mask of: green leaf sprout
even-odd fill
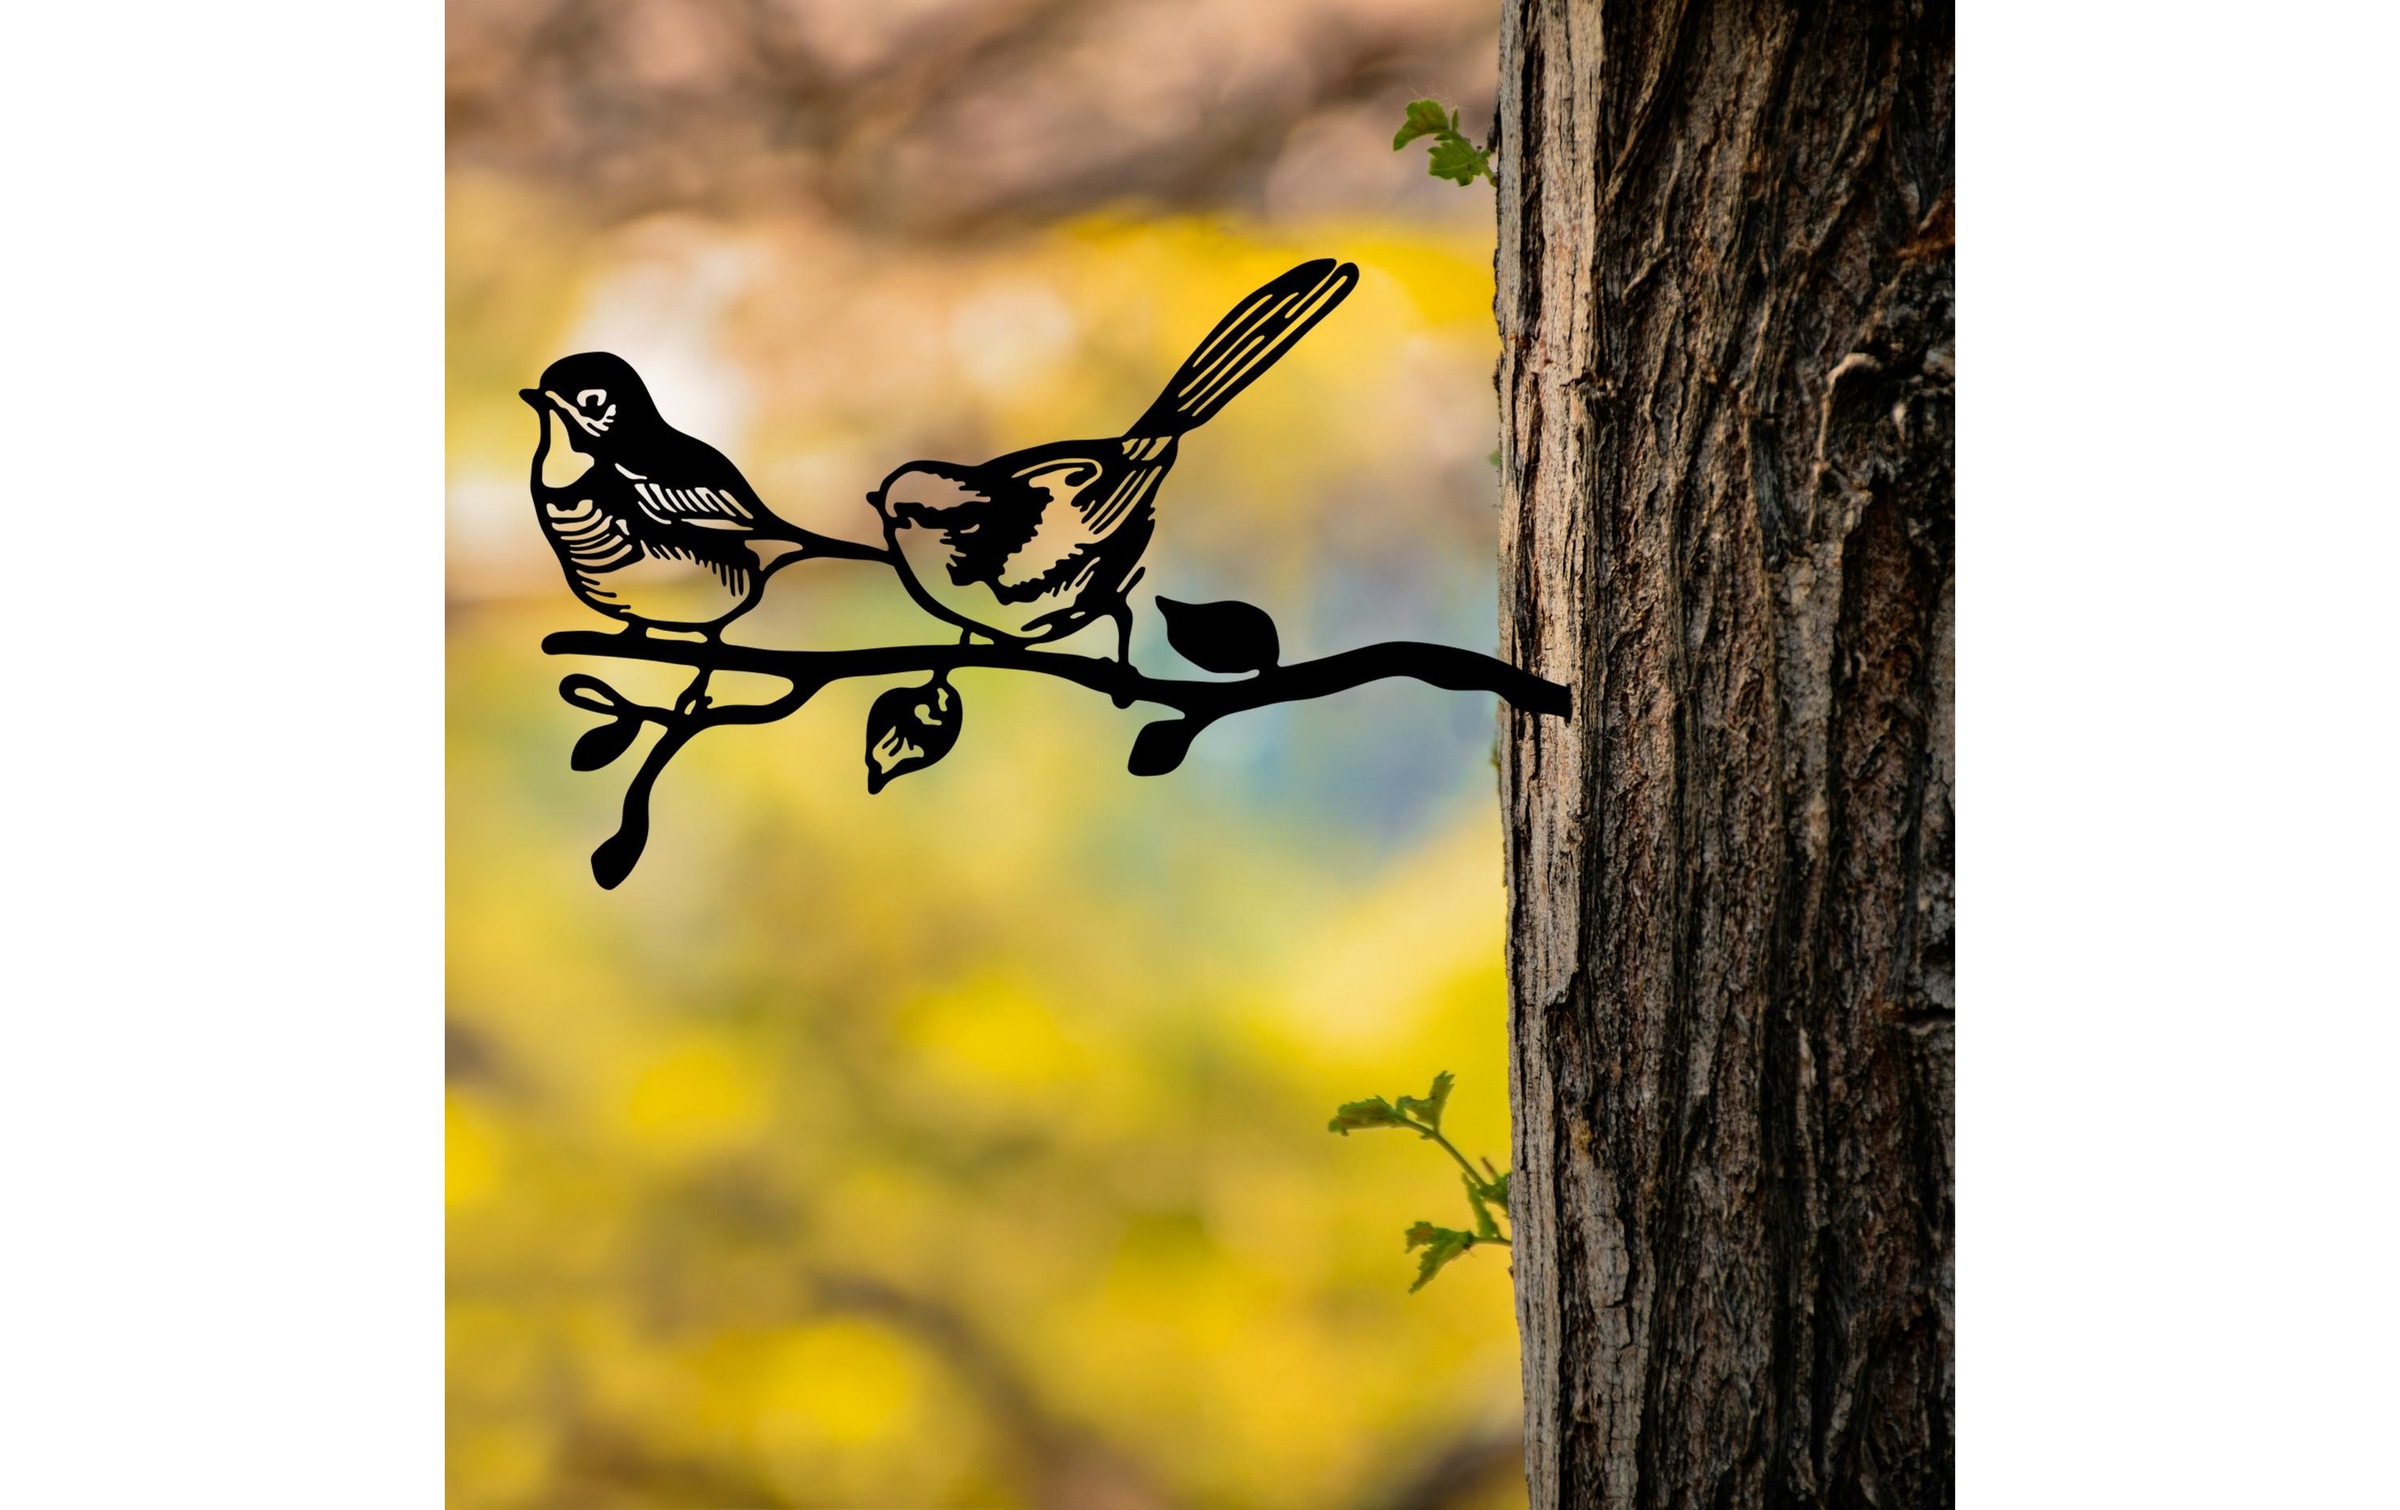
[[[1479,1245],[1512,1246],[1499,1223],[1506,1218],[1509,1198],[1509,1172],[1495,1169],[1487,1157],[1478,1169],[1441,1132],[1441,1119],[1454,1082],[1454,1076],[1445,1070],[1436,1075],[1426,1096],[1375,1097],[1340,1105],[1327,1129],[1344,1136],[1354,1129],[1397,1128],[1414,1131],[1422,1138],[1438,1143],[1459,1165],[1472,1221],[1472,1230],[1442,1227],[1426,1221],[1416,1222],[1404,1234],[1404,1251],[1423,1249],[1411,1294],[1422,1288],[1446,1265]]]
[[[1461,132],[1458,112],[1446,109],[1435,99],[1418,99],[1407,106],[1404,122],[1392,141],[1395,152],[1421,137],[1433,138],[1428,174],[1468,187],[1480,177],[1497,184],[1488,148],[1478,147]]]

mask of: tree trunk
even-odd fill
[[[1504,506],[1502,634],[1513,660],[1576,689],[1573,724],[1511,714],[1503,741],[1509,853],[1515,1264],[1534,1510],[1571,1506],[1920,1506],[1952,1503],[1953,610],[1952,20],[1940,0],[1800,6],[1761,0],[1506,0],[1501,47],[1498,291]]]

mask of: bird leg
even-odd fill
[[[706,709],[711,704],[706,692],[711,676],[710,668],[703,666],[698,669],[694,678],[676,700],[675,711],[682,716],[692,716]],[[718,642],[717,631],[703,631],[704,640],[712,645]]]
[[[1133,626],[1133,614],[1129,605],[1120,599],[1109,612],[1117,627],[1118,651],[1117,660],[1129,680],[1135,674],[1130,662],[1130,642]],[[1120,709],[1130,707],[1134,700],[1129,687],[1112,693],[1113,705]]]

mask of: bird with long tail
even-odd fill
[[[895,469],[868,499],[882,518],[894,565],[918,604],[974,637],[1030,644],[1059,639],[1105,617],[1116,621],[1118,660],[1128,663],[1132,614],[1126,602],[1154,529],[1156,496],[1177,456],[1179,443],[1269,369],[1348,296],[1360,276],[1355,265],[1322,258],[1293,268],[1245,297],[1203,339],[1147,410],[1118,438],[1052,442],[972,464],[920,459]]]

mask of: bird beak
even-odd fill
[[[540,390],[528,388],[520,391],[520,397],[529,405],[539,411],[543,408],[545,396]]]

